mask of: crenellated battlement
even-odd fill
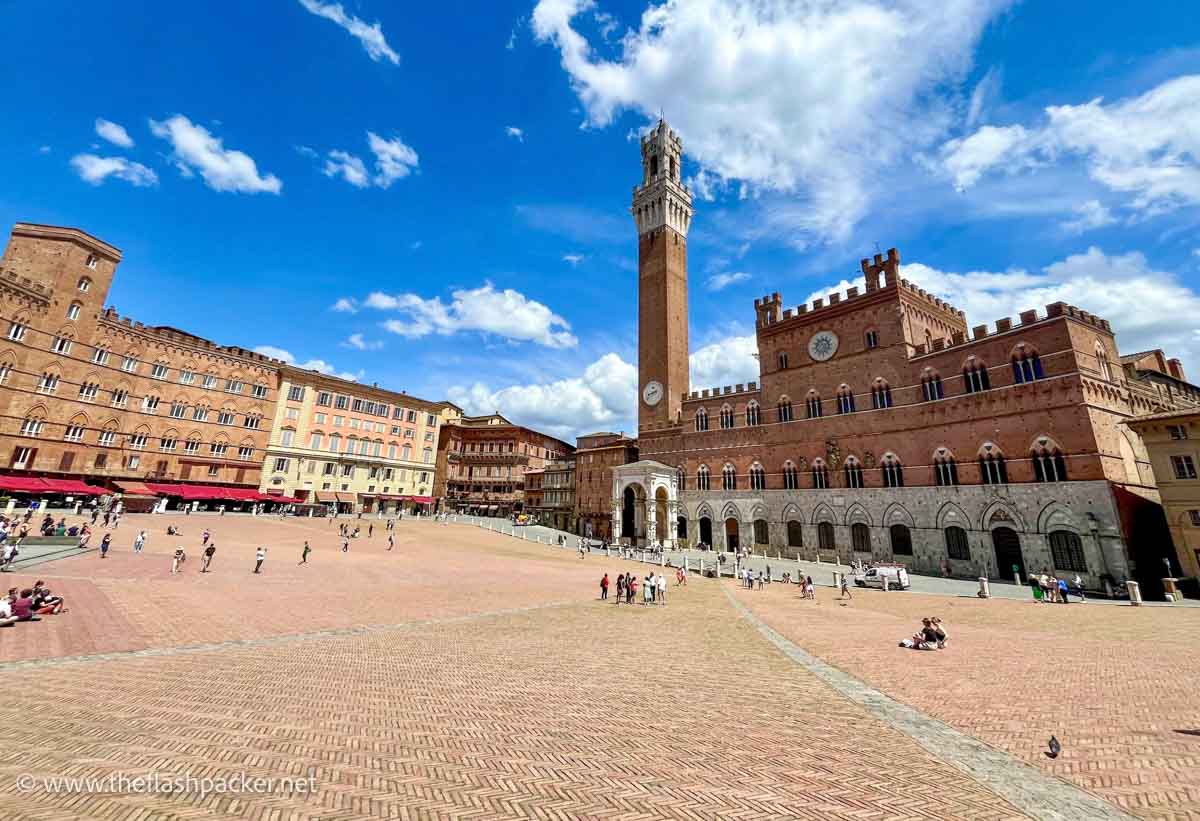
[[[28,277],[22,276],[10,269],[4,269],[2,272],[3,280],[8,284],[14,285],[32,292],[42,298],[48,300],[51,295],[51,289],[47,286],[33,280]]]
[[[759,386],[757,382],[749,382],[749,383],[705,389],[697,391],[692,391],[683,398],[685,402],[710,400],[718,398],[734,397],[746,394],[759,393]]]
[[[899,282],[899,287],[909,295],[925,302],[931,307],[941,311],[949,313],[957,318],[965,320],[965,312],[948,302],[921,288],[914,283],[902,278]]]
[[[1020,312],[1017,324],[1009,317],[998,319],[991,326],[984,324],[974,326],[969,333],[954,333],[949,340],[939,338],[933,339],[931,344],[921,346],[921,351],[918,356],[976,343],[991,337],[1012,332],[1013,330],[1058,317],[1068,317],[1092,326],[1110,335],[1113,331],[1108,321],[1077,307],[1059,301],[1046,306],[1044,315],[1039,316],[1036,309]]]
[[[101,321],[163,341],[208,351],[218,354],[235,357],[274,366],[282,365],[286,363],[259,353],[236,346],[223,346],[210,340],[167,326],[148,326],[127,316],[121,316],[116,309],[110,306],[105,308],[101,316]]]

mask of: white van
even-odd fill
[[[888,582],[889,590],[899,589],[905,590],[910,588],[910,582],[905,566],[897,564],[890,564],[886,565],[880,565],[866,569],[864,573],[855,576],[854,580],[857,587],[872,587],[882,589],[884,577]]]

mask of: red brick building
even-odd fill
[[[578,437],[576,444],[576,472],[575,515],[578,533],[590,538],[610,540],[614,537],[612,531],[613,487],[613,468],[638,461],[637,441],[620,433],[601,432]]]
[[[439,434],[434,492],[441,510],[495,516],[508,516],[525,510],[525,473],[529,470],[542,470],[552,462],[571,457],[575,448],[559,439],[513,423],[497,413],[488,416],[468,417],[442,425]]]
[[[1152,352],[1124,362],[1108,321],[1061,302],[970,328],[963,313],[903,277],[897,250],[861,262],[866,286],[789,308],[778,293],[754,301],[760,376],[754,383],[696,389],[687,384],[686,238],[691,199],[678,181],[679,140],[663,122],[642,142],[643,182],[633,194],[640,255],[639,466],[618,472],[612,526],[626,538],[641,541],[683,541],[733,549],[903,562],[918,570],[1006,578],[1045,568],[1082,575],[1091,585],[1133,573],[1139,540],[1153,542],[1157,496],[1144,445],[1125,423],[1135,416],[1199,403],[1200,391],[1185,382],[1179,363]]]
[[[5,337],[0,348],[0,474],[9,482],[38,477],[58,481],[83,479],[112,488],[146,493],[145,482],[189,489],[181,498],[255,501],[276,398],[279,362],[241,348],[223,346],[168,326],[148,326],[120,316],[105,304],[122,252],[79,229],[17,223],[0,260],[0,283]]]

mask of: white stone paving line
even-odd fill
[[[812,656],[770,627],[744,605],[726,588],[724,592],[740,615],[789,658],[815,675],[851,701],[861,705],[877,718],[903,732],[936,757],[954,766],[998,794],[1019,810],[1034,818],[1052,821],[1132,821],[1135,817],[1094,795],[1061,779],[1048,775],[1000,750],[996,749],[870,687],[860,680]]]

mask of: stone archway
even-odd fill
[[[655,511],[654,520],[657,524],[657,543],[669,543],[673,535],[671,525],[673,519],[669,515],[669,494],[665,487],[659,486],[654,493],[654,505]]]
[[[629,539],[634,543],[645,537],[646,507],[646,496],[644,488],[640,484],[634,483],[625,487],[622,496],[620,537]]]
[[[731,516],[724,521],[725,546],[726,552],[736,552],[739,548],[740,544],[739,539],[739,524],[737,518]]]
[[[677,538],[677,518],[682,512],[678,497],[678,473],[676,469],[654,461],[645,460],[613,468],[612,511],[613,533],[620,533],[623,543],[635,546],[661,545],[667,548],[674,548]]]
[[[709,547],[713,547],[713,536],[712,521],[711,517],[705,515],[700,517],[699,522],[699,541]]]

